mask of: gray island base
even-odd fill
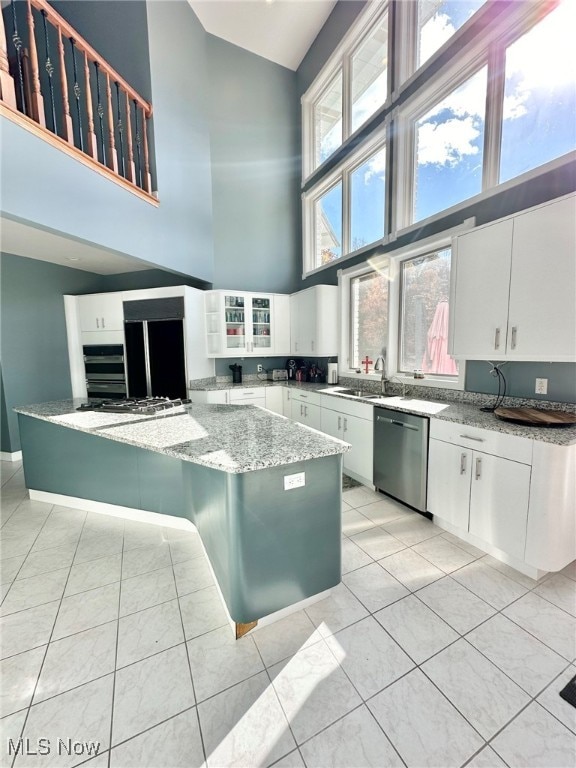
[[[342,455],[348,445],[253,406],[188,406],[176,415],[147,417],[74,411],[80,401],[63,401],[18,408],[25,480],[33,498],[47,498],[45,494],[56,494],[81,507],[83,500],[189,519],[198,531],[238,638],[257,624],[259,620],[313,598],[337,585],[341,579],[341,485]]]

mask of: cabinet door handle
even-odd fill
[[[311,342],[311,349],[313,353],[314,351],[315,343],[313,339]]]
[[[463,453],[461,455],[460,470],[460,474],[462,475],[466,474],[467,454]]]
[[[225,403],[228,404],[229,400],[229,393],[227,390],[225,393]]]
[[[301,404],[300,407],[300,416],[303,416],[303,404]]]
[[[482,459],[480,458],[476,458],[476,464],[475,479],[478,480],[481,478],[481,467]]]
[[[299,351],[298,350],[298,343],[296,340],[295,345],[295,352]]]
[[[99,330],[100,327],[99,322],[99,318],[96,318],[96,325]]]
[[[515,349],[517,344],[517,327],[513,326],[511,330],[511,349]]]
[[[307,406],[304,406],[304,415],[307,419]]]
[[[500,346],[500,329],[498,326],[495,331],[494,346],[494,350],[498,350]]]
[[[347,418],[344,418],[344,423],[343,432],[346,432],[347,430]]]
[[[465,439],[471,440],[477,442],[484,442],[484,439],[471,436],[464,434],[460,434],[459,437]]]
[[[337,431],[340,431],[341,429],[342,424],[342,420],[341,416],[338,416],[338,422]]]
[[[103,316],[101,319],[102,324],[102,328],[105,328],[105,320]]]

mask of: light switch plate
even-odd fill
[[[284,476],[284,490],[289,490],[305,486],[305,472],[301,472],[288,475]]]

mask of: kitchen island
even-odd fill
[[[341,581],[341,483],[342,455],[349,445],[259,408],[250,406],[192,405],[153,415],[76,411],[85,400],[66,400],[18,408],[25,479],[32,498],[95,509],[92,502],[124,508],[128,514],[136,510],[170,515],[190,520],[198,530],[238,636],[252,627],[258,620],[325,592]]]

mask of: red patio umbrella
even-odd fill
[[[455,362],[449,355],[447,351],[449,314],[449,306],[447,300],[443,299],[437,305],[433,319],[427,334],[427,344],[422,363],[422,371],[426,373],[456,375],[458,372]]]

